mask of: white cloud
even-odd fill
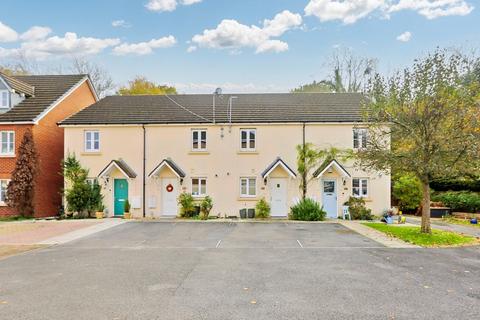
[[[288,50],[288,43],[270,38],[282,36],[288,30],[298,27],[302,24],[302,17],[298,14],[294,14],[286,10],[276,15],[272,20],[265,19],[263,23],[263,27],[259,27],[254,25],[250,26],[242,24],[235,20],[224,20],[214,29],[206,30],[201,34],[196,35],[192,38],[192,42],[201,47],[219,49],[238,49],[244,47],[251,47],[256,49],[256,53],[273,52],[280,52]]]
[[[35,26],[33,26],[28,30],[21,35],[19,39],[26,41],[31,41],[40,40],[46,38],[52,31],[49,27]]]
[[[389,7],[388,12],[390,13],[397,12],[403,10],[411,10],[415,11],[424,16],[428,19],[433,19],[446,16],[450,16],[454,15],[461,16],[468,15],[475,8],[463,0],[400,0],[399,2]]]
[[[305,9],[306,16],[315,16],[323,22],[336,20],[340,20],[345,24],[352,24],[361,19],[369,16],[375,13],[381,16],[387,17],[393,13],[406,10],[410,10],[414,11],[428,19],[433,19],[448,16],[463,16],[471,13],[474,7],[465,0],[310,0]]]
[[[166,11],[174,11],[177,7],[178,5],[182,5],[187,6],[198,3],[199,3],[203,0],[149,0],[149,1],[145,6],[148,10],[153,11],[163,12]]]
[[[78,37],[76,33],[70,32],[66,32],[64,37],[54,36],[44,39],[23,42],[18,50],[24,54],[27,58],[41,59],[69,55],[75,55],[80,56],[97,54],[109,47],[115,46],[120,43],[120,39],[107,38],[103,39],[90,37]]]
[[[18,35],[16,31],[1,22],[0,23],[0,42],[13,42],[17,40],[18,39]]]
[[[145,55],[153,53],[153,49],[160,48],[165,48],[170,47],[176,44],[176,40],[174,36],[170,35],[171,36],[164,37],[157,39],[153,39],[147,42],[134,43],[130,44],[128,43],[124,43],[118,46],[113,49],[113,53],[117,55],[126,55],[128,54]]]
[[[385,0],[347,0],[343,1],[335,0],[311,0],[304,9],[307,16],[317,16],[322,22],[334,20],[340,20],[346,24],[350,24],[354,23],[358,20],[365,17],[374,11],[380,8],[384,5]]]
[[[191,53],[197,50],[197,47],[195,46],[190,46],[187,48],[187,52],[190,53]]]
[[[127,22],[124,20],[116,20],[112,21],[111,25],[114,27],[121,27],[128,28],[132,26]]]
[[[396,37],[398,38],[395,38],[399,41],[403,42],[407,42],[410,41],[412,35],[411,32],[407,31],[403,33]]]

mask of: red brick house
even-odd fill
[[[57,126],[57,122],[64,119],[97,101],[97,96],[88,76],[84,75],[43,75],[21,76],[8,76],[0,73],[0,216],[17,215],[13,208],[7,206],[5,202],[6,191],[11,174],[15,167],[17,152],[26,130],[31,129],[39,157],[39,164],[34,203],[36,217],[54,216],[58,214],[62,199],[60,192],[63,185],[63,179],[60,174],[61,168],[61,162],[64,152],[64,129]]]

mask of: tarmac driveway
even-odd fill
[[[0,260],[0,313],[4,319],[476,319],[480,318],[480,251],[478,247],[453,249],[398,249],[386,248],[337,224],[269,223],[212,223],[130,222],[74,242]]]

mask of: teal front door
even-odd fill
[[[128,198],[128,183],[126,179],[115,179],[114,182],[114,215],[117,216],[122,216],[124,213],[125,202]]]

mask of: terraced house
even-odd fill
[[[57,127],[57,122],[77,112],[98,100],[88,76],[84,75],[49,75],[9,76],[0,73],[0,207],[0,216],[17,215],[16,211],[5,203],[7,187],[16,164],[18,149],[27,130],[31,130],[38,154],[39,163],[34,200],[35,216],[41,217],[58,215],[62,199],[60,192],[63,186],[63,180],[60,174],[63,155],[63,128]]]
[[[257,201],[263,197],[271,204],[271,217],[286,217],[292,204],[300,198],[299,179],[296,169],[296,146],[308,141],[320,148],[335,147],[345,149],[360,148],[366,145],[367,133],[362,127],[360,107],[362,96],[358,94],[241,94],[235,95],[115,96],[105,98],[60,123],[65,130],[65,153],[74,153],[91,174],[91,179],[97,179],[102,186],[109,215],[124,215],[124,201],[129,198],[134,216],[161,217],[176,216],[179,210],[177,200],[180,193],[187,192],[200,199],[208,194],[214,199],[213,215],[238,216],[241,209],[253,209]],[[309,187],[309,196],[321,202],[330,217],[340,216],[342,204],[351,196],[364,197],[368,206],[377,214],[390,206],[390,176],[364,172],[354,166],[352,162],[344,163],[337,159],[317,169],[316,177]]]

